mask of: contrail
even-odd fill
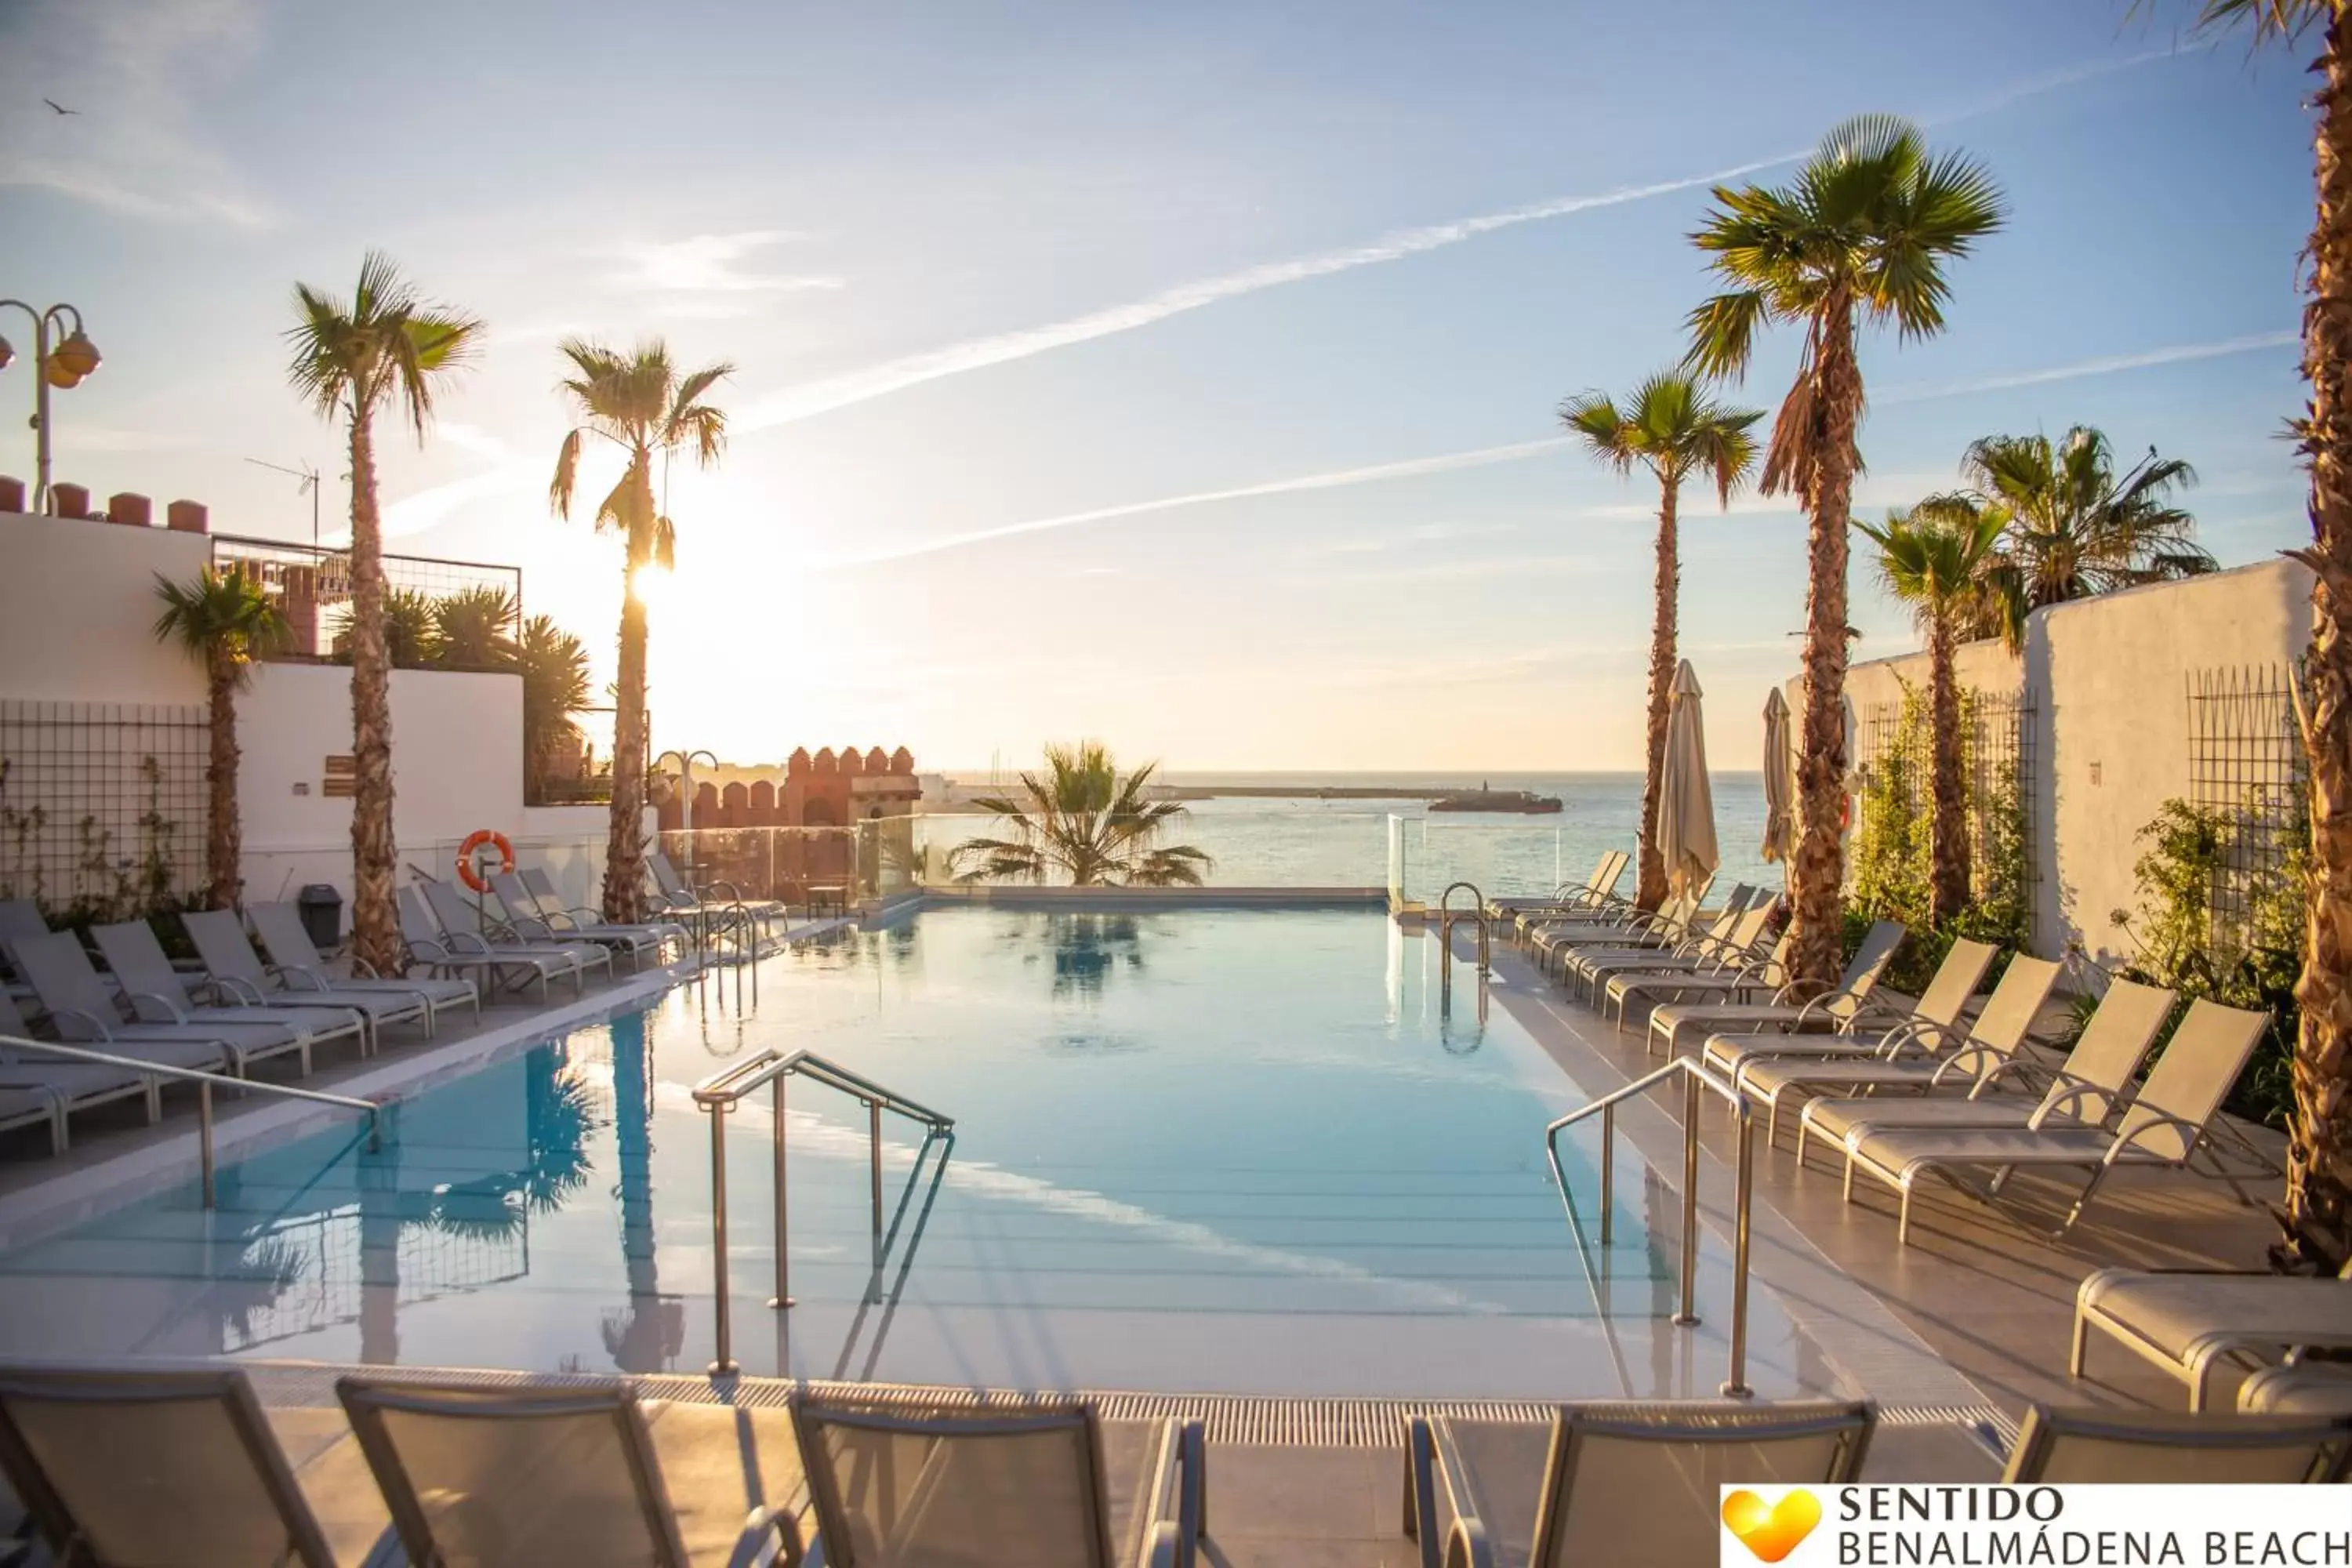
[[[813,563],[817,567],[848,567],[877,564],[949,551],[1002,539],[1230,500],[1338,488],[1517,461],[1546,455],[1569,445],[1570,437],[1556,437],[1349,469],[1307,475],[1247,486],[1162,498],[922,540],[863,554]]]
[[[2204,344],[2177,345],[2127,354],[2105,356],[2068,364],[1963,382],[1895,387],[1872,396],[1875,404],[1901,404],[2095,376],[2165,364],[2223,357],[2299,343],[2301,336],[2296,331],[2275,331],[2242,336]]]
[[[1149,325],[1179,314],[1251,293],[1433,251],[1499,229],[1718,184],[1793,161],[1803,153],[1787,153],[1702,174],[1588,195],[1556,199],[1446,223],[1394,231],[1363,245],[1259,266],[1182,285],[1149,297],[1045,325],[976,339],[783,391],[755,402],[730,422],[736,432],[767,428],[893,394],[924,383],[988,367]]]

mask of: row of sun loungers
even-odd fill
[[[982,1562],[1187,1568],[1214,1553],[1205,1433],[1198,1421],[1143,1423],[1142,1442],[1106,1442],[1106,1424],[1086,1401],[1037,1395],[978,1406],[901,1390],[854,1400],[794,1392],[788,1406],[806,1491],[740,1511],[741,1464],[730,1437],[719,1464],[665,1468],[643,1405],[628,1384],[456,1388],[418,1380],[343,1377],[336,1391],[390,1522],[370,1563],[636,1563],[687,1568],[688,1528],[706,1543],[724,1518],[735,1563],[822,1562],[881,1568]],[[1547,1426],[1416,1416],[1406,1421],[1400,1530],[1426,1568],[1516,1563],[1685,1563],[1716,1560],[1720,1488],[1846,1483],[1864,1477],[1878,1413],[1863,1403],[1560,1408]],[[0,1468],[49,1547],[66,1561],[286,1563],[329,1568],[337,1553],[244,1375],[234,1368],[109,1370],[0,1366]],[[2323,1414],[2127,1417],[2031,1409],[2003,1469],[2005,1483],[2326,1483],[2352,1467],[2352,1417]]]

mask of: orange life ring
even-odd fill
[[[469,889],[479,895],[489,891],[489,884],[476,866],[475,858],[478,851],[487,846],[496,847],[501,859],[497,874],[512,874],[517,865],[511,842],[501,833],[488,828],[473,832],[464,842],[457,854],[456,868],[460,880]]]
[[[1840,830],[1842,835],[1850,832],[1853,824],[1854,797],[1849,793],[1841,793],[1841,820]]]

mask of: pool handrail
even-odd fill
[[[1683,1328],[1698,1324],[1695,1300],[1698,1229],[1698,1125],[1703,1089],[1725,1100],[1736,1116],[1737,1138],[1732,1313],[1728,1376],[1719,1390],[1725,1397],[1748,1398],[1754,1394],[1745,1377],[1753,1194],[1753,1108],[1746,1090],[1708,1068],[1701,1058],[1678,1057],[1551,1121],[1546,1129],[1547,1155],[1570,1222],[1582,1249],[1583,1240],[1557,1142],[1561,1132],[1597,1113],[1601,1117],[1601,1241],[1604,1248],[1612,1240],[1613,1219],[1613,1154],[1616,1107],[1678,1074],[1685,1078],[1683,1197],[1679,1310],[1671,1321]]]
[[[30,1050],[77,1062],[113,1067],[147,1076],[197,1083],[199,1090],[199,1153],[203,1208],[216,1207],[215,1136],[212,1089],[214,1085],[331,1105],[361,1112],[366,1115],[372,1148],[379,1142],[382,1102],[88,1049],[82,1047],[32,1039],[16,1034],[0,1034],[0,1048]]]
[[[784,1310],[795,1304],[789,1292],[786,1079],[802,1076],[857,1099],[868,1110],[873,1242],[878,1268],[882,1245],[881,1117],[886,1109],[924,1126],[927,1139],[953,1132],[954,1121],[811,1051],[770,1049],[716,1073],[693,1088],[692,1100],[710,1117],[714,1261],[715,1355],[708,1369],[713,1378],[740,1371],[731,1355],[731,1321],[728,1273],[728,1206],[725,1154],[726,1115],[745,1097],[763,1087],[772,1088],[776,1291],[768,1303],[772,1310]]]
[[[1477,973],[1483,976],[1491,972],[1491,907],[1482,890],[1473,882],[1457,880],[1446,888],[1441,895],[1439,910],[1443,977],[1450,983],[1452,926],[1456,915],[1450,903],[1454,891],[1466,889],[1474,894],[1474,907],[1470,911],[1460,911],[1476,920],[1478,941]]]

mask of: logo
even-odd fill
[[[1812,1531],[1823,1517],[1821,1504],[1810,1491],[1794,1488],[1769,1506],[1756,1492],[1745,1489],[1734,1491],[1722,1501],[1721,1521],[1758,1560],[1770,1564],[1787,1558]]]

